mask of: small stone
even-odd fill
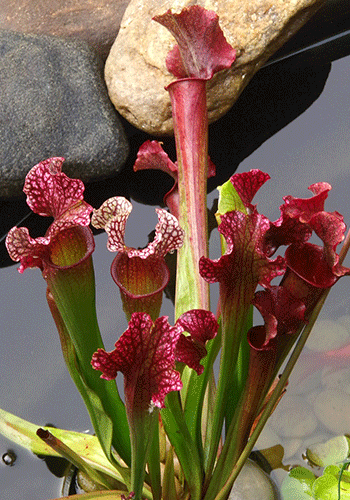
[[[279,497],[275,485],[267,474],[261,470],[259,466],[250,460],[249,459],[243,467],[234,484],[228,500],[257,500],[257,491],[259,500],[277,500]]]
[[[350,425],[350,395],[338,389],[326,389],[318,394],[314,401],[314,412],[318,419],[333,433],[337,435],[349,433]]]
[[[317,421],[312,411],[312,407],[303,397],[297,396],[285,396],[280,403],[270,418],[269,423],[273,430],[280,436],[291,438],[303,437],[312,433],[317,428]]]
[[[0,197],[21,196],[26,173],[37,163],[52,156],[61,156],[65,158],[64,171],[68,176],[81,178],[84,182],[114,176],[124,163],[128,153],[128,145],[118,115],[110,102],[101,73],[102,62],[85,42],[73,42],[42,35],[27,35],[4,31],[0,33],[0,100],[1,104],[0,111]]]
[[[113,2],[100,0],[90,0],[82,2],[78,0],[52,0],[48,1],[32,0],[13,0],[9,1],[0,0],[0,28],[23,33],[44,34],[86,41],[105,59],[117,35],[122,17],[130,0],[114,0]]]
[[[105,75],[110,97],[117,110],[133,125],[151,134],[171,134],[173,129],[169,96],[164,87],[173,81],[174,77],[167,71],[165,61],[167,53],[175,44],[175,40],[165,28],[152,20],[153,16],[162,14],[171,8],[173,12],[180,12],[182,8],[193,4],[192,0],[132,0],[125,12],[118,35],[107,59],[105,69]],[[208,109],[210,122],[215,121],[229,110],[251,78],[273,53],[285,43],[312,15],[323,4],[324,0],[241,0],[224,0],[217,2],[210,0],[198,0],[197,4],[218,13],[220,25],[228,42],[235,48],[238,56],[231,69],[217,73],[208,84]]]
[[[342,348],[350,342],[350,337],[348,329],[343,325],[338,322],[331,320],[317,320],[306,343],[307,348],[315,352],[325,352],[331,350],[336,350]]]
[[[326,442],[329,438],[330,440],[330,435],[325,433],[316,433],[311,436],[310,437],[303,440],[303,454],[305,455],[306,450],[308,447],[316,444]]]
[[[17,458],[17,456],[15,452],[11,450],[9,450],[2,455],[2,460],[4,464],[11,467],[14,465]]]
[[[350,390],[350,369],[348,368],[337,370],[335,371],[332,366],[326,366],[322,371],[322,385],[327,389],[338,389],[343,391],[349,394]]]

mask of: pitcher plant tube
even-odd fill
[[[167,88],[172,106],[177,159],[172,162],[158,141],[148,140],[141,146],[134,165],[134,170],[159,169],[172,176],[175,185],[164,197],[164,208],[156,208],[158,219],[153,238],[145,248],[130,248],[125,241],[125,228],[133,204],[122,196],[111,197],[96,210],[83,200],[84,186],[80,180],[68,178],[62,171],[63,158],[50,158],[33,167],[27,175],[24,186],[28,205],[37,214],[54,218],[45,236],[33,239],[25,227],[12,228],[7,235],[6,244],[10,257],[20,263],[19,272],[31,267],[39,267],[46,282],[48,304],[59,333],[64,360],[89,412],[95,435],[90,435],[59,429],[42,429],[0,409],[0,432],[39,454],[59,454],[68,459],[95,483],[93,490],[80,495],[82,499],[189,500],[227,500],[234,481],[269,415],[281,397],[289,375],[329,290],[343,276],[350,275],[350,270],[342,265],[350,241],[349,232],[338,255],[337,247],[343,242],[346,226],[339,212],[326,212],[325,205],[331,186],[323,181],[309,186],[313,196],[304,199],[285,196],[279,219],[272,221],[258,211],[252,199],[269,179],[269,175],[257,169],[234,175],[219,188],[217,224],[221,242],[221,255],[216,259],[208,258],[207,197],[207,177],[215,176],[215,167],[208,156],[208,130],[206,83],[216,72],[228,70],[235,61],[235,51],[224,38],[215,13],[195,5],[175,14],[170,10],[153,18],[173,34],[177,43],[168,55],[165,65],[175,79]],[[111,277],[119,287],[128,327],[121,335],[116,335],[115,347],[111,352],[105,351],[96,313],[93,260],[94,238],[89,223],[108,234],[107,249],[116,254],[111,266]],[[164,257],[177,251],[176,288],[173,321],[161,314],[163,293],[171,275]],[[210,312],[210,283],[219,283],[219,298],[215,314]],[[115,380],[120,372],[124,378],[124,398],[120,397]],[[254,307],[261,313],[263,324],[253,325],[252,312]],[[295,344],[286,368],[280,368]],[[321,245],[309,242],[313,234],[319,238]],[[213,367],[218,358],[219,374]]]

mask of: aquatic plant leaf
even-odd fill
[[[107,247],[110,252],[123,251],[125,247],[124,238],[126,222],[132,210],[132,205],[125,197],[112,197],[103,202],[99,209],[94,209],[91,219],[91,224],[97,229],[104,229],[108,236]]]
[[[98,470],[107,474],[123,482],[123,478],[107,459],[98,440],[98,438],[89,434],[49,427],[44,427],[44,429],[48,429],[54,436],[58,438],[65,444],[71,448],[85,460],[90,465]],[[25,420],[0,408],[0,433],[8,439],[38,455],[53,456],[61,456],[43,441],[38,437],[36,433],[39,426]]]
[[[208,311],[195,309],[185,313],[179,318],[174,326],[169,325],[167,316],[159,317],[153,322],[149,314],[140,312],[133,313],[129,322],[129,326],[116,343],[113,352],[106,352],[103,348],[94,353],[91,363],[94,369],[102,371],[101,378],[108,380],[115,379],[119,371],[123,373],[125,378],[125,393],[128,409],[134,408],[135,412],[141,413],[148,410],[151,403],[157,407],[164,408],[164,398],[169,392],[181,390],[182,386],[179,373],[174,369],[176,360],[184,362],[195,369],[197,373],[202,371],[203,367],[199,364],[199,360],[206,355],[205,342],[210,339],[214,338],[217,333],[218,325],[214,315]],[[186,337],[181,334],[186,331],[191,335]]]
[[[271,280],[277,276],[283,274],[285,267],[283,258],[279,256],[273,261],[267,257],[262,246],[264,235],[269,227],[269,220],[255,211],[247,215],[239,211],[233,211],[223,215],[218,229],[225,239],[227,244],[226,254],[217,260],[201,257],[199,264],[201,276],[210,283],[219,282],[224,286],[227,293],[230,297],[231,302],[235,300],[234,295],[238,288],[243,283],[254,292],[258,283],[268,287]],[[250,270],[244,275],[240,272],[242,267],[244,261],[244,269]],[[253,298],[249,296],[249,304]]]
[[[315,480],[312,490],[313,498],[316,500],[339,500],[339,481],[340,467],[334,465],[330,465],[325,468],[323,475]],[[340,500],[350,500],[350,471],[343,471],[340,483]]]
[[[60,157],[54,157],[43,161],[33,167],[27,174],[23,190],[27,197],[27,203],[33,212],[43,216],[51,216],[57,219],[68,210],[83,200],[84,186],[83,182],[78,179],[72,179],[68,177],[61,171],[64,159]]]
[[[314,474],[309,470],[303,467],[294,467],[285,478],[281,486],[281,492],[284,500],[312,500],[312,487],[314,482],[316,478]]]
[[[119,288],[125,314],[128,322],[134,312],[147,312],[154,321],[159,317],[163,295],[163,291],[169,282],[170,272],[166,264],[165,260],[150,256],[146,259],[142,259],[138,257],[129,258],[126,253],[119,252],[113,261],[111,267],[111,276]]]
[[[309,189],[314,195],[312,198],[300,199],[289,196],[283,198],[285,202],[280,208],[281,214],[280,218],[271,223],[270,229],[266,236],[266,248],[270,255],[281,245],[298,244],[305,243],[310,237],[313,230],[323,242],[326,250],[325,255],[327,261],[330,267],[337,265],[337,257],[335,252],[335,248],[344,238],[344,234],[346,227],[344,223],[343,216],[337,212],[328,212],[324,211],[324,204],[331,186],[327,183],[320,183],[310,185]]]
[[[178,172],[177,163],[172,162],[162,147],[162,143],[154,140],[153,141],[147,140],[141,145],[137,154],[137,158],[133,167],[134,171],[153,169],[160,170],[166,173],[172,177],[174,181],[174,185],[172,187],[164,196],[163,201],[173,215],[177,217],[179,216],[179,204],[178,181]]]
[[[319,443],[309,446],[306,452],[306,456],[309,461],[317,466],[321,467],[325,467],[329,465],[340,463],[347,459],[349,455],[349,439],[345,436],[337,436],[331,439],[330,439],[324,443]]]

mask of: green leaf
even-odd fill
[[[240,401],[241,394],[243,393],[248,378],[248,374],[250,353],[250,347],[248,342],[247,335],[243,334],[241,338],[239,352],[235,367],[232,371],[232,373],[227,373],[227,379],[231,378],[231,382],[227,382],[236,389],[228,391],[227,396],[225,412],[225,425],[227,430],[234,416],[235,411]],[[246,316],[244,325],[241,332],[248,332],[253,325],[253,306],[251,305]]]
[[[154,500],[161,500],[162,493],[161,480],[160,458],[159,429],[159,416],[157,411],[157,416],[153,424],[151,429],[152,435],[151,441],[149,446],[147,462],[148,464],[149,475],[151,482],[152,494]]]
[[[124,491],[116,490],[110,491],[91,492],[91,493],[73,495],[66,497],[61,497],[54,500],[98,500],[102,499],[107,500],[120,500],[122,494],[127,497],[127,493]]]
[[[317,465],[315,466],[325,467],[329,465],[343,462],[348,457],[349,453],[349,443],[348,439],[344,436],[338,436],[331,439],[324,443],[319,443],[309,446],[306,452],[307,459],[313,464]]]
[[[246,207],[244,205],[236,190],[233,186],[230,180],[221,185],[217,187],[219,194],[217,217],[231,211],[237,210],[242,212],[247,213]],[[220,221],[218,219],[218,224]]]
[[[174,460],[173,448],[171,447],[166,457],[166,461],[164,471],[162,490],[163,492],[163,498],[170,500],[177,500],[176,488],[175,483]]]
[[[303,490],[311,495],[312,487],[313,484],[315,480],[315,475],[309,470],[303,467],[296,467],[290,471],[289,475],[291,478],[298,479],[298,480],[303,486]]]
[[[330,474],[325,474],[317,479],[314,484],[313,491],[313,495],[315,500],[338,500],[338,479],[334,475]],[[350,496],[344,497],[342,494],[341,499],[344,500],[350,498]]]
[[[218,209],[215,215],[218,226],[222,222],[220,216],[232,211],[237,210],[246,214],[247,214],[246,208],[236,190],[230,180],[229,180],[217,188],[219,192]],[[221,251],[224,255],[226,248],[226,244],[225,240],[221,235]]]
[[[77,432],[48,427],[44,427],[48,430],[70,448],[71,448],[90,465],[96,469],[109,475],[123,482],[124,480],[120,473],[113,467],[106,457],[96,436]],[[37,436],[36,432],[39,426],[29,422],[1,409],[0,410],[0,433],[10,440],[38,455],[61,456],[49,446],[41,439]]]
[[[307,469],[303,467],[297,467],[292,469],[289,474],[285,478],[281,486],[281,492],[283,500],[311,500],[312,496],[312,486],[316,479],[313,473]]]
[[[330,465],[325,468],[323,475],[314,481],[313,490],[314,500],[339,500],[339,485],[340,467],[336,465]],[[350,500],[350,471],[343,471],[340,483],[340,500]]]

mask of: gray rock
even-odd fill
[[[39,0],[0,0],[0,28],[25,33],[53,35],[65,38],[72,38],[87,41],[105,60],[118,32],[121,20],[129,0],[92,0],[63,0],[51,0],[47,1]]]
[[[54,156],[62,156],[66,159],[64,170],[67,175],[89,181],[111,176],[118,172],[125,161],[128,153],[128,145],[118,115],[110,102],[102,76],[102,63],[96,54],[85,42],[71,41],[40,35],[27,35],[3,30],[0,34],[0,198],[16,196],[21,193],[25,176],[30,168],[42,160]]]

